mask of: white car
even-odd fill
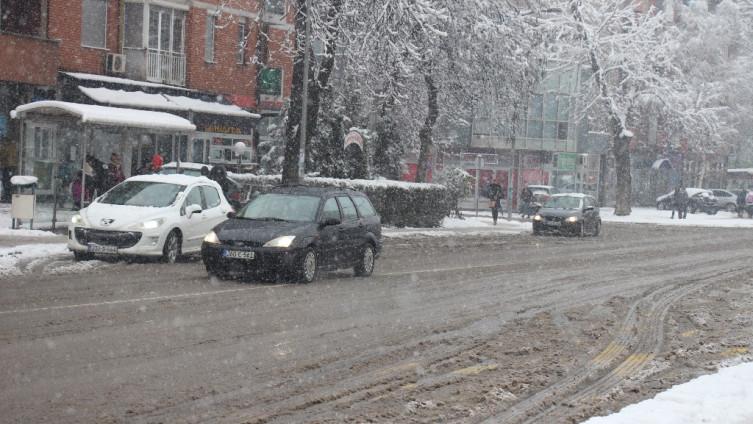
[[[180,168],[181,174],[192,176],[201,176],[201,168],[206,167],[208,172],[212,170],[213,166],[207,164],[188,162],[180,162]],[[159,173],[165,175],[176,174],[178,170],[178,162],[170,162],[164,165],[163,165]]]
[[[74,254],[75,260],[89,260],[96,254],[162,257],[165,262],[174,263],[180,255],[200,252],[203,239],[215,226],[226,220],[229,212],[233,211],[217,183],[206,178],[183,175],[144,175],[129,178],[111,189],[73,217],[68,232],[69,239],[68,247]]]

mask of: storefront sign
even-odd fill
[[[209,125],[201,129],[202,132],[216,133],[231,134],[242,134],[242,130],[239,128],[230,126],[222,125]]]
[[[577,162],[577,153],[557,153],[557,164],[556,169],[559,171],[575,171]]]

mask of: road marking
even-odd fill
[[[654,355],[649,353],[634,353],[629,356],[614,372],[617,376],[624,378],[630,375],[637,369],[644,364],[652,360]]]
[[[681,333],[681,337],[687,338],[695,335],[699,332],[697,330],[693,329]]]
[[[610,343],[602,352],[592,359],[592,361],[597,367],[602,368],[606,366],[613,360],[621,354],[626,348],[618,343],[614,342],[610,342]]]
[[[507,266],[504,264],[494,264],[490,265],[479,265],[475,266],[469,265],[461,267],[445,268],[428,269],[424,270],[406,271],[397,272],[381,273],[373,274],[376,276],[400,276],[416,274],[437,273],[442,273],[458,271],[480,270],[489,269],[493,269],[502,267]]]
[[[258,286],[234,289],[196,292],[180,294],[159,296],[147,297],[100,302],[69,305],[64,305],[14,310],[4,311],[0,311],[0,315],[4,315],[18,313],[25,313],[46,311],[72,309],[88,307],[95,307],[134,303],[148,302],[164,300],[171,300],[185,298],[207,296],[241,292],[271,288],[280,287],[285,286],[282,284],[275,284],[277,285]]]

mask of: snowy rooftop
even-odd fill
[[[60,115],[71,115],[79,117],[82,123],[89,123],[102,125],[131,127],[169,131],[195,131],[196,127],[189,121],[181,117],[168,113],[93,105],[89,105],[57,101],[39,101],[19,106],[11,112],[11,117],[15,118],[26,112],[36,112]]]
[[[739,168],[737,169],[728,169],[727,172],[730,173],[745,173],[753,175],[753,168]]]
[[[79,80],[90,81],[96,81],[100,82],[118,84],[136,86],[144,87],[165,88],[175,89],[185,91],[187,92],[194,91],[183,87],[169,85],[136,80],[94,74],[70,72],[63,72],[61,73]]]
[[[235,105],[229,105],[181,96],[175,96],[163,94],[152,94],[141,91],[134,91],[114,90],[106,88],[93,88],[78,86],[79,90],[96,102],[117,106],[157,109],[186,112],[190,111],[210,114],[254,118],[259,119],[260,115],[248,112]]]

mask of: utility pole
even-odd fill
[[[310,39],[311,25],[310,0],[305,0],[306,12],[306,26],[304,40],[304,51],[303,92],[302,113],[300,127],[300,143],[299,166],[299,177],[301,182],[305,177],[306,149],[307,141],[308,101],[309,74],[310,54]]]

